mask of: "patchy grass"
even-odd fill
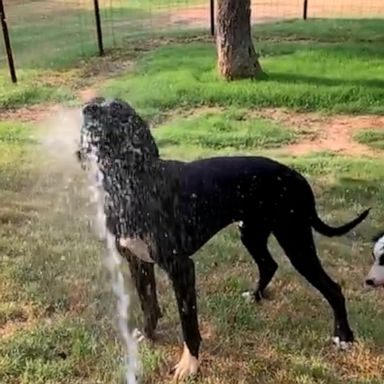
[[[331,223],[342,223],[367,206],[374,206],[371,217],[350,234],[342,238],[328,239],[317,236],[319,251],[325,267],[336,280],[340,282],[346,295],[352,325],[360,342],[350,353],[337,353],[328,342],[332,327],[330,310],[317,293],[294,272],[272,237],[270,247],[280,266],[270,290],[271,301],[266,301],[260,306],[247,304],[241,297],[241,292],[254,285],[258,270],[241,245],[235,228],[226,229],[206,244],[195,257],[198,272],[199,312],[204,342],[202,351],[203,375],[197,382],[209,384],[250,383],[322,383],[380,383],[383,374],[384,318],[380,308],[384,303],[381,293],[361,294],[362,280],[370,264],[370,244],[366,241],[381,225],[381,213],[384,208],[383,163],[381,159],[362,160],[324,153],[297,158],[276,157],[305,173],[315,187],[321,217]],[[122,373],[121,349],[113,322],[114,305],[100,259],[102,251],[87,226],[86,190],[77,164],[48,158],[31,135],[30,126],[8,123],[0,126],[0,154],[7,153],[9,148],[16,145],[20,147],[19,161],[8,162],[7,158],[0,157],[1,207],[0,248],[2,254],[0,272],[0,333],[2,340],[0,347],[0,381],[5,384],[22,383],[118,383]],[[189,117],[154,131],[163,152],[169,157],[185,159],[195,155],[190,153],[178,131],[198,129],[199,143],[190,146],[203,146],[206,156],[219,154],[228,149],[227,122],[232,120],[234,127],[229,143],[235,147],[243,140],[247,125],[242,119],[241,111],[228,111]],[[163,274],[159,272],[159,290],[164,317],[159,325],[160,341],[156,346],[143,345],[141,349],[145,383],[165,383],[169,381],[168,370],[178,357],[179,349],[178,335],[179,323],[172,291]],[[261,130],[276,129],[278,140],[286,129],[255,118],[254,124]],[[252,144],[246,148],[246,153],[265,154],[265,150]],[[140,322],[141,316],[136,302],[135,319]],[[43,155],[36,159],[28,148]]]
[[[359,143],[365,144],[373,148],[378,149],[384,149],[384,129],[372,129],[368,130],[366,129],[360,131],[356,133],[355,138]]]
[[[181,147],[185,146],[192,147],[211,150],[244,150],[266,148],[276,148],[286,144],[295,142],[299,136],[299,132],[293,130],[279,125],[269,120],[251,116],[246,110],[229,110],[224,112],[208,112],[185,118],[177,118],[164,124],[154,131],[155,137],[160,146],[164,146]]]
[[[94,77],[94,62],[89,63],[91,58],[98,55],[98,51],[95,28],[94,13],[91,3],[81,1],[76,4],[67,4],[57,1],[39,0],[31,2],[9,2],[6,6],[7,16],[18,79],[17,87],[11,83],[7,69],[6,56],[0,43],[0,109],[15,107],[46,102],[62,102],[74,99],[74,90],[82,83],[87,72],[88,77]],[[104,46],[111,61],[116,61],[116,55],[108,51],[111,47],[124,46],[131,52],[129,45],[135,46],[138,38],[153,37],[151,21],[164,5],[162,1],[153,4],[149,8],[149,3],[133,2],[121,2],[118,6],[104,0],[101,4],[101,15],[103,26],[103,38]],[[118,60],[122,68],[127,59],[124,52]],[[73,71],[73,67],[84,69],[86,71]],[[109,64],[110,71],[114,71],[113,65]],[[134,40],[127,44],[130,39]]]
[[[68,101],[72,99],[73,95],[67,83],[66,84],[64,79],[70,77],[63,74],[45,72],[44,77],[37,71],[21,71],[18,73],[19,79],[19,84],[15,85],[11,84],[6,73],[4,72],[0,72],[0,109],[13,108],[25,105],[42,103],[43,102],[53,102]],[[61,79],[57,78],[62,75]]]
[[[78,61],[98,54],[97,39],[93,4],[83,0],[76,2],[65,3],[55,0],[36,0],[32,2],[10,2],[6,6],[7,16],[15,60],[18,67],[23,69],[50,68],[48,69],[66,68]],[[99,2],[103,36],[104,48],[109,48],[122,45],[129,40],[161,33],[167,20],[163,13],[182,6],[191,5],[191,1],[187,1],[171,3],[167,0],[143,1],[126,1],[112,2],[105,0]],[[167,29],[171,33],[180,28],[175,28],[168,24]],[[5,54],[0,60],[5,62]],[[194,1],[195,5],[200,1]]]
[[[28,152],[35,141],[32,133],[31,126],[27,124],[5,121],[7,122],[0,122],[0,185],[2,186],[2,190],[7,190],[7,186],[12,182],[12,177],[15,176],[15,183],[19,178],[17,174],[22,166],[26,163],[25,156]],[[4,205],[0,210],[0,215],[6,211]]]
[[[172,119],[162,123],[162,128],[153,130],[162,154],[168,158],[189,159],[220,154],[269,154],[301,171],[310,179],[316,193],[320,215],[326,222],[338,224],[346,221],[368,206],[374,207],[369,218],[347,236],[329,239],[315,235],[323,265],[333,278],[340,283],[346,296],[351,323],[359,342],[349,353],[339,353],[329,343],[332,327],[331,311],[319,294],[294,271],[273,238],[269,241],[271,250],[279,265],[279,270],[270,287],[270,299],[259,305],[248,305],[241,297],[242,291],[254,285],[257,278],[257,268],[239,241],[239,235],[234,227],[224,230],[206,244],[195,257],[197,267],[199,316],[204,342],[202,348],[202,375],[196,382],[204,384],[273,384],[283,382],[289,384],[379,384],[384,374],[384,324],[382,291],[362,293],[363,280],[371,263],[371,245],[368,239],[382,227],[382,213],[384,209],[384,163],[381,157],[369,159],[344,157],[329,153],[295,157],[282,156],[278,146],[297,140],[303,133],[257,117],[253,108],[264,105],[283,105],[291,108],[380,112],[382,62],[377,30],[374,43],[357,41],[357,32],[346,26],[335,44],[325,30],[330,25],[319,21],[317,25],[319,43],[283,41],[261,46],[264,66],[270,74],[270,80],[261,83],[244,81],[227,84],[215,79],[213,47],[207,43],[161,48],[143,57],[133,73],[109,82],[106,87],[109,93],[126,97],[150,117],[158,113],[169,116],[169,109],[173,110]],[[53,158],[38,143],[38,135],[29,124],[2,122],[0,128],[0,304],[0,382],[6,384],[66,383],[71,384],[120,383],[123,361],[114,321],[115,305],[101,261],[103,250],[88,227],[87,191],[81,171],[72,154],[58,153]],[[144,372],[143,383],[169,383],[169,369],[180,355],[179,322],[172,290],[162,273],[158,270],[160,299],[164,316],[159,325],[159,343],[153,346],[143,344],[141,351]],[[189,115],[186,109],[203,104],[224,106]],[[135,300],[133,306],[134,322],[142,320]],[[310,32],[299,22],[300,29],[294,38]],[[288,32],[284,29],[270,34],[273,39]],[[49,86],[57,88],[58,80]],[[70,82],[61,80],[65,88]]]
[[[382,31],[382,19],[325,19],[291,20],[275,23],[259,24],[253,25],[253,33],[255,38],[260,40],[267,39],[272,39],[306,40],[321,42],[372,42],[379,43],[383,41],[384,37]]]
[[[112,357],[115,352],[118,359],[117,351],[113,351],[113,344],[106,346],[99,342],[102,325],[79,319],[56,319],[52,322],[46,321],[22,331],[18,332],[12,337],[5,338],[0,347],[0,378],[2,383],[10,383],[20,379],[25,383],[44,383],[51,382],[60,383],[89,382],[89,375],[93,370],[98,371],[98,375],[106,382],[113,379],[113,371],[106,369],[109,365],[113,364]],[[107,362],[99,357],[105,355],[104,348],[111,348],[109,352],[111,357]]]
[[[211,43],[186,44],[187,31],[175,35],[174,31],[156,33],[177,42],[179,37],[183,45],[169,45],[146,55],[138,62],[135,72],[115,79],[102,88],[107,94],[128,98],[145,112],[156,114],[163,110],[183,106],[215,105],[228,106],[283,106],[295,109],[337,112],[382,112],[383,83],[383,52],[382,45],[383,33],[379,20],[313,20],[305,22],[285,22],[256,26],[255,33],[260,41],[256,42],[263,66],[269,77],[267,81],[241,81],[228,84],[217,79],[215,60],[215,46]],[[34,13],[36,8],[31,8],[31,18],[19,17],[24,5],[15,6],[14,15],[10,14],[16,21],[13,25],[12,37],[20,81],[17,87],[11,84],[5,71],[0,71],[0,108],[39,103],[46,101],[65,101],[73,98],[74,88],[95,78],[94,60],[83,60],[97,54],[91,10],[78,9],[68,12],[46,8],[46,18]],[[137,59],[144,47],[151,48],[151,44],[141,38],[148,36],[135,26],[147,11],[145,6],[136,8],[130,3],[133,8],[103,9],[105,19],[106,47],[133,32],[136,40],[126,40],[126,47],[131,57],[114,55],[109,58],[115,63],[104,66],[107,72],[121,72],[128,60]],[[30,36],[35,36],[33,47],[38,49],[30,50]],[[57,15],[59,11],[60,23],[67,29],[58,28]],[[72,71],[71,67],[82,67],[81,71]],[[112,33],[112,24],[116,31]]]

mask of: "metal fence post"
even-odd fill
[[[13,57],[11,44],[7,25],[4,7],[3,2],[3,0],[0,0],[0,20],[2,27],[4,42],[5,47],[8,61],[8,65],[11,78],[13,83],[17,83],[17,79],[14,62]]]
[[[215,7],[214,0],[210,0],[210,21],[211,35],[214,36],[215,32],[215,16],[214,18],[215,11]]]
[[[94,0],[94,6],[95,16],[96,28],[98,44],[99,52],[100,56],[103,56],[104,54],[103,39],[101,23],[100,14],[99,0]]]
[[[308,4],[308,0],[304,0],[303,7],[303,19],[306,20],[307,20]]]

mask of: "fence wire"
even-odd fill
[[[97,54],[97,44],[93,0],[4,0],[4,3],[16,65],[19,70],[41,67],[52,68],[64,67],[72,63],[77,59]],[[99,0],[104,42],[105,48],[122,46],[127,40],[142,37],[151,37],[166,33],[179,35],[192,30],[210,32],[210,0]],[[384,0],[308,0],[308,18],[359,18],[384,17]],[[252,23],[259,23],[302,18],[304,0],[252,0]],[[5,68],[6,63],[3,43],[1,38],[0,65]]]

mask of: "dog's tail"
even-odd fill
[[[353,220],[339,227],[332,227],[326,224],[321,220],[316,211],[312,218],[312,226],[316,231],[325,236],[329,237],[342,236],[348,232],[363,221],[368,215],[371,209],[371,207],[363,212]]]

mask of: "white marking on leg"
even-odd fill
[[[254,299],[254,297],[253,292],[249,291],[247,291],[242,293],[242,297],[245,299],[247,303],[251,303]]]
[[[135,328],[132,333],[133,340],[134,339],[135,339],[137,343],[141,343],[142,342],[145,340],[145,336],[144,335],[139,329]]]
[[[199,367],[199,363],[198,359],[191,354],[186,344],[184,343],[183,353],[179,362],[175,367],[174,379],[176,382],[184,379],[189,376],[193,376],[197,374]]]
[[[336,336],[332,338],[333,343],[334,343],[337,348],[344,351],[350,349],[350,348],[352,345],[352,343],[344,341],[341,341],[339,336]]]

